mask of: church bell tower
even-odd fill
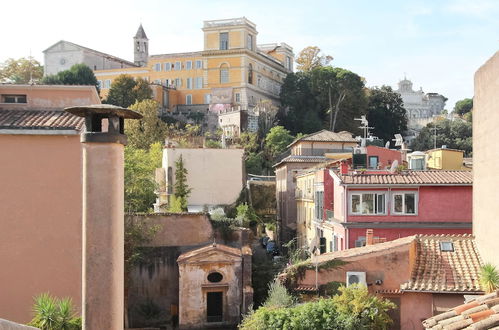
[[[134,63],[139,66],[146,66],[148,59],[148,46],[149,38],[148,40],[141,23],[134,38]]]

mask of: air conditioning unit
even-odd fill
[[[346,285],[347,287],[354,284],[362,284],[366,286],[367,286],[366,277],[366,273],[364,272],[357,272],[351,271],[353,272],[346,272]]]

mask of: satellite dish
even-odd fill
[[[388,149],[389,149],[390,143],[390,141],[387,141],[386,145],[385,143],[385,148]]]
[[[361,142],[361,147],[365,147],[366,145],[366,139],[362,139]]]
[[[394,161],[391,166],[389,171],[390,173],[394,173],[396,168],[398,167],[398,160],[394,160]]]

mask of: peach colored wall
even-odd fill
[[[5,108],[12,109],[55,110],[59,110],[71,106],[95,104],[100,104],[101,101],[95,87],[91,86],[71,86],[49,85],[0,85],[0,94],[19,94],[27,96],[27,103],[22,104],[0,103],[0,109]]]
[[[46,291],[58,297],[70,296],[79,311],[81,298],[81,223],[82,179],[80,135],[60,135],[0,135],[0,184],[0,265],[0,312],[2,317],[13,321],[25,323],[31,319],[32,297]]]
[[[400,296],[401,298],[400,314],[401,318],[401,329],[423,329],[421,321],[432,316],[433,316],[432,309],[432,301],[433,301],[431,293],[404,293]]]

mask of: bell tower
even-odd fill
[[[148,46],[149,38],[148,40],[141,23],[134,38],[134,63],[141,67],[146,65],[148,60]]]

